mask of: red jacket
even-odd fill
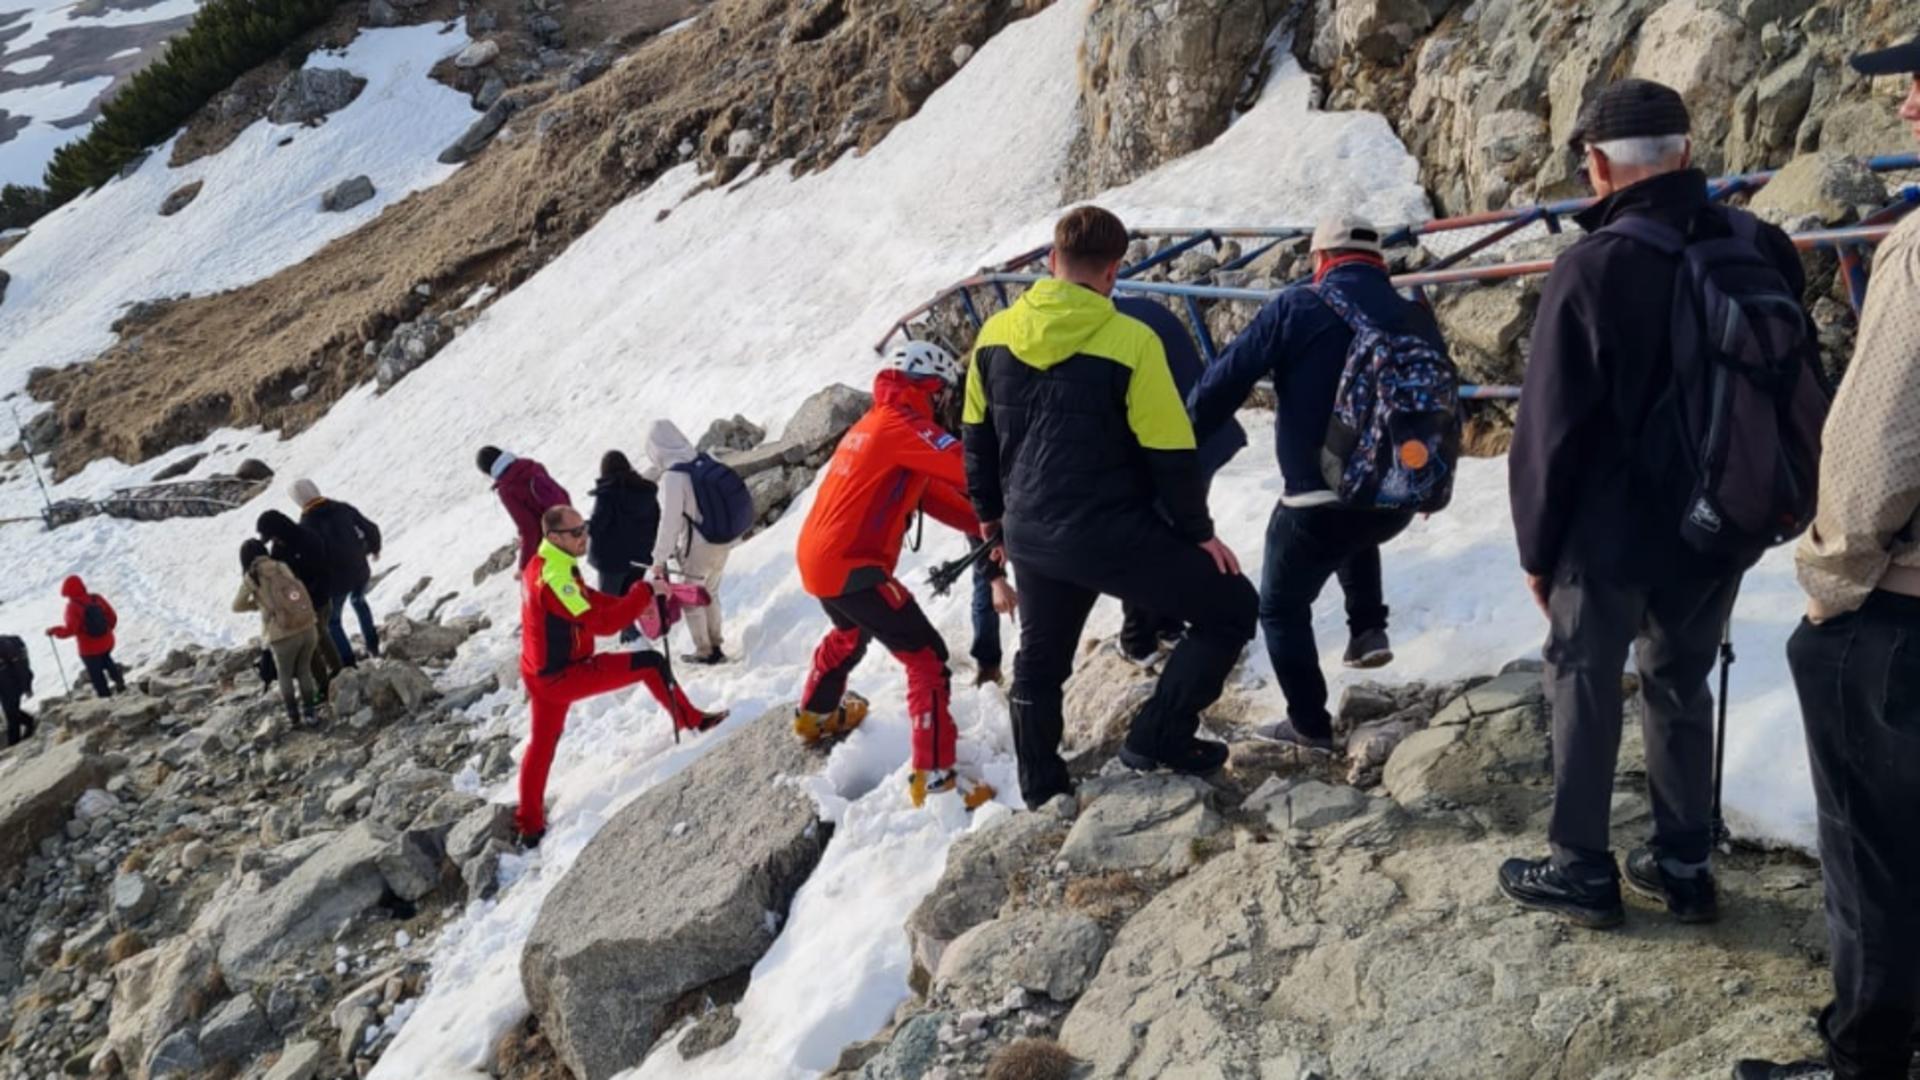
[[[961,441],[933,421],[931,378],[917,383],[901,372],[883,371],[874,381],[875,406],[847,432],[822,476],[820,490],[799,537],[797,560],[804,588],[815,597],[830,598],[876,586],[893,575],[912,512],[918,508],[936,520],[977,538],[981,531],[967,494]]]
[[[557,547],[543,542],[522,573],[523,581],[521,673],[528,680],[559,675],[569,666],[592,657],[595,636],[611,636],[633,623],[654,598],[649,586],[637,582],[625,596],[615,597],[587,587],[578,567],[578,561]]]
[[[570,496],[537,461],[522,458],[513,460],[494,484],[494,490],[511,517],[520,535],[521,545],[518,565],[524,569],[534,557],[543,540],[541,517],[551,507],[572,504]]]
[[[50,628],[48,632],[56,638],[78,638],[78,653],[84,658],[103,655],[112,652],[116,643],[112,628],[117,627],[117,614],[105,598],[88,592],[78,575],[67,577],[60,591],[68,600],[62,625]],[[109,628],[107,633],[99,636],[88,635],[85,630],[84,607],[90,601],[96,603],[105,611]]]

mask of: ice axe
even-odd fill
[[[1711,820],[1711,842],[1717,848],[1727,850],[1731,840],[1731,833],[1726,824],[1723,809],[1723,791],[1728,718],[1729,668],[1736,658],[1731,639],[1731,612],[1729,614],[1723,629],[1719,650],[1719,674]]]

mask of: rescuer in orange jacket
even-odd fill
[[[982,534],[967,495],[961,443],[937,423],[937,398],[956,391],[962,370],[951,354],[929,342],[906,342],[894,350],[874,382],[874,406],[843,438],[822,476],[819,493],[798,539],[797,562],[804,588],[821,602],[834,626],[818,646],[795,724],[796,735],[811,743],[852,730],[866,717],[867,701],[847,691],[848,678],[875,638],[907,667],[913,753],[910,798],[919,807],[929,793],[959,790],[969,810],[992,798],[994,791],[982,781],[958,776],[955,766],[956,735],[950,711],[951,681],[946,644],[893,572],[915,510],[977,539]],[[1002,575],[994,581],[995,607],[1003,613],[1013,610],[1015,594]]]

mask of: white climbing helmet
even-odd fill
[[[932,342],[908,340],[897,345],[889,352],[883,365],[885,369],[900,371],[914,378],[929,376],[941,379],[949,388],[958,387],[962,378],[962,368],[954,356],[944,348]]]

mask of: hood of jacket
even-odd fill
[[[501,451],[490,468],[490,475],[497,485],[504,477],[507,472],[519,459],[512,453]]]
[[[1036,283],[1008,310],[1003,328],[1007,346],[1031,367],[1046,370],[1076,355],[1117,314],[1111,299],[1085,287],[1050,277]]]
[[[77,601],[85,599],[89,594],[80,576],[76,575],[69,575],[64,581],[61,587],[61,594],[67,599]]]
[[[898,370],[884,370],[875,375],[872,390],[876,406],[898,406],[906,408],[921,418],[932,418],[934,414],[933,397],[945,386],[940,379],[930,376],[916,378]]]
[[[646,450],[649,458],[655,466],[663,470],[692,461],[696,455],[695,447],[680,430],[670,420],[655,420],[649,430],[646,442]]]
[[[256,523],[257,533],[270,540],[286,540],[295,535],[295,522],[285,514],[277,510],[269,510],[260,515]]]

